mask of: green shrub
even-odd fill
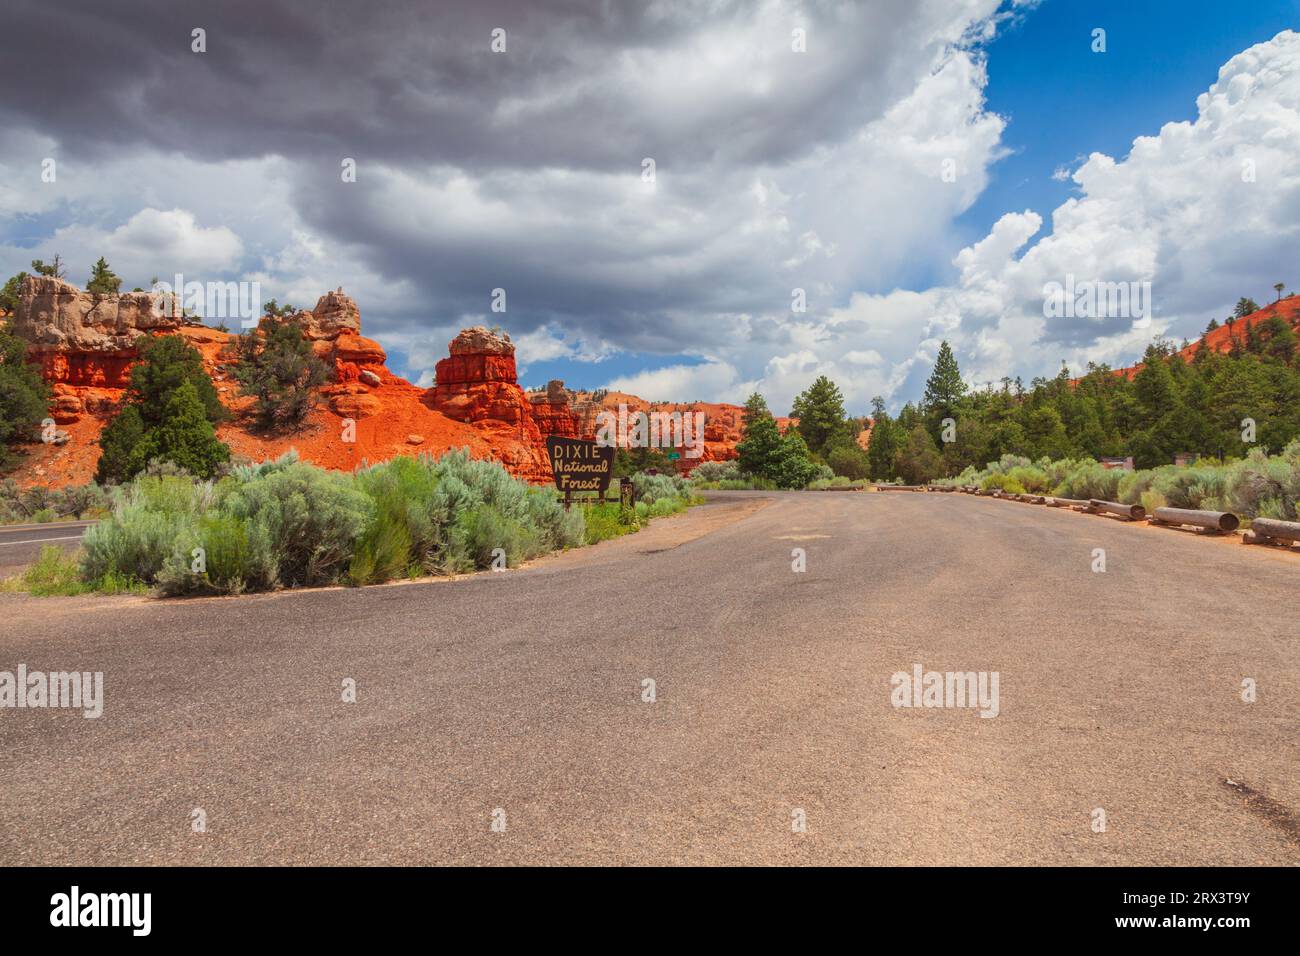
[[[742,477],[738,463],[732,459],[727,461],[706,461],[701,463],[692,470],[689,477],[692,482],[705,483],[738,480]]]
[[[1229,466],[1226,481],[1226,497],[1231,509],[1244,517],[1265,517],[1286,520],[1297,520],[1297,501],[1300,497],[1300,442],[1292,441],[1280,456],[1268,458],[1262,450],[1254,449],[1246,459]]]
[[[678,513],[687,509],[690,505],[690,500],[683,498],[660,498],[652,503],[646,502],[638,502],[635,509],[636,525],[654,518]]]
[[[844,477],[850,480],[860,480],[868,478],[870,473],[870,463],[866,453],[857,444],[842,444],[831,448],[827,455],[826,462],[835,475]]]
[[[639,529],[639,523],[635,518],[631,520],[621,514],[621,510],[617,503],[604,503],[597,505],[583,507],[585,543],[589,545],[626,534]],[[654,506],[643,501],[638,501],[636,507],[637,516],[644,512],[647,517]],[[667,498],[662,501],[671,501],[675,499]]]
[[[1007,474],[995,472],[982,479],[980,486],[982,490],[1000,490],[1012,494],[1023,494],[1027,491],[1021,483]]]
[[[166,563],[176,567],[183,560],[188,568],[191,548],[197,545],[199,519],[214,506],[217,496],[213,484],[180,477],[143,477],[118,489],[114,496],[112,515],[89,528],[83,538],[81,566],[84,580],[96,580],[108,575],[117,575],[130,580],[153,583]]]
[[[249,584],[256,589],[336,584],[349,566],[356,542],[374,515],[374,504],[366,494],[357,488],[351,475],[329,472],[298,461],[251,480],[235,484],[224,504],[229,514],[246,522],[250,551]]]
[[[694,486],[697,490],[776,490],[776,483],[768,479],[752,476],[747,476],[739,479],[728,479],[699,483]]]
[[[637,473],[633,478],[637,501],[643,501],[651,504],[662,498],[684,497],[688,495],[688,482],[679,475]]]
[[[1078,462],[1074,468],[1062,479],[1053,492],[1054,496],[1076,499],[1086,499],[1115,500],[1118,494],[1119,483],[1124,473],[1121,469],[1106,469],[1099,463],[1090,459],[1085,459]]]
[[[1045,471],[1041,468],[1033,465],[1018,465],[1005,472],[1008,478],[1016,483],[1024,489],[1023,493],[1036,493],[1040,494],[1049,492],[1052,486]]]
[[[55,545],[45,545],[41,550],[38,559],[21,574],[4,582],[4,590],[28,592],[35,596],[71,596],[86,593],[93,590],[93,586],[84,582],[81,577],[77,558]]]
[[[494,505],[485,505],[480,508],[462,513],[452,527],[448,552],[447,571],[466,571],[491,567],[498,551],[504,551],[506,566],[516,566],[520,561],[537,554],[538,538],[535,531],[504,515]]]
[[[26,362],[27,342],[12,333],[6,324],[0,327],[0,468],[6,468],[18,461],[16,451],[19,444],[37,437],[42,422],[48,414],[48,405],[51,395],[50,387],[43,379],[38,368]]]

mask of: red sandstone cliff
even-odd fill
[[[314,308],[293,315],[314,350],[335,372],[302,431],[287,435],[266,434],[252,427],[251,399],[240,395],[233,374],[232,333],[190,323],[149,292],[96,296],[54,278],[28,277],[11,325],[29,343],[29,356],[53,385],[51,412],[61,431],[59,444],[35,445],[15,476],[21,484],[82,484],[92,477],[99,457],[98,436],[123,401],[128,373],[143,335],[179,334],[199,351],[221,399],[233,414],[217,431],[237,456],[261,461],[295,448],[302,458],[325,467],[347,469],[400,454],[433,453],[464,447],[477,457],[495,457],[517,476],[539,483],[551,480],[545,447],[546,436],[595,437],[599,412],[617,413],[621,403],[631,412],[705,412],[705,454],[693,460],[680,448],[679,468],[686,472],[702,461],[733,459],[740,436],[740,405],[651,403],[627,394],[575,395],[553,380],[545,390],[526,393],[517,382],[515,348],[508,336],[480,327],[463,330],[449,345],[449,356],[437,364],[435,385],[426,390],[390,373],[382,346],[362,335],[358,305],[340,289],[323,295]],[[344,441],[344,423],[352,421],[356,441]]]

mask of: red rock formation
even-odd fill
[[[533,481],[550,481],[551,473],[545,447],[546,435],[577,436],[577,425],[561,382],[553,382],[547,393],[530,400],[517,383],[514,347],[507,335],[499,335],[481,326],[460,332],[449,346],[449,357],[437,363],[435,385],[426,392],[426,404],[452,419],[473,425],[485,438],[494,452],[514,473]]]
[[[683,415],[700,412],[704,414],[704,443],[701,456],[694,458],[688,457],[684,447],[664,448],[666,452],[676,451],[681,457],[675,462],[680,473],[687,474],[702,462],[737,459],[736,445],[741,441],[742,406],[725,403],[694,403],[650,402],[630,394],[618,392],[578,393],[574,406],[580,434],[594,435],[600,427],[597,418],[601,413],[619,414],[620,406],[625,406],[629,415],[637,413],[679,413]]]
[[[22,282],[20,296],[11,324],[13,332],[28,342],[28,360],[39,364],[47,381],[82,387],[124,388],[127,370],[136,357],[139,337],[151,332],[176,330],[184,324],[173,299],[145,292],[101,295],[86,292],[58,278],[29,274]]]

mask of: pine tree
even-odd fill
[[[822,457],[826,454],[833,438],[844,435],[846,416],[842,394],[839,388],[825,375],[818,377],[810,387],[794,399],[792,415],[798,418],[798,431],[812,452]]]
[[[250,330],[235,375],[241,386],[241,394],[255,396],[254,412],[259,423],[265,429],[300,429],[314,405],[314,391],[329,378],[328,368],[317,356],[297,325],[288,321],[267,321],[257,330]]]
[[[147,433],[131,455],[133,471],[143,470],[152,460],[159,459],[173,463],[200,478],[211,478],[220,466],[229,460],[231,449],[218,439],[195,387],[192,382],[185,382],[171,396],[164,411],[162,424]]]
[[[742,472],[760,477],[767,477],[770,469],[770,463],[776,459],[780,449],[782,437],[772,415],[755,414],[743,430],[742,440],[737,446],[739,465]]]
[[[22,281],[27,277],[28,272],[22,271],[6,281],[0,292],[0,311],[13,314],[16,310],[20,297]]]
[[[173,392],[187,382],[193,384],[209,421],[215,424],[229,417],[204,367],[202,355],[180,335],[169,335],[140,339],[139,361],[131,367],[126,400],[138,406],[144,423],[151,427],[159,424]]]
[[[890,480],[894,475],[894,461],[898,445],[897,427],[885,408],[884,401],[879,395],[872,399],[872,429],[868,446],[868,457],[871,478],[878,481]]]
[[[765,400],[761,394],[755,392],[750,395],[743,408],[742,417],[742,431],[747,428],[751,422],[761,417],[771,417],[771,413]]]
[[[127,481],[142,471],[156,458],[171,461],[202,477],[209,477],[219,464],[229,459],[229,449],[217,439],[212,425],[228,417],[204,368],[201,354],[178,335],[141,339],[138,362],[132,367],[124,406],[108,424],[100,437],[101,455],[97,468],[98,481]],[[193,422],[193,409],[198,408],[203,428]]]
[[[926,382],[923,404],[923,416],[932,438],[936,443],[941,441],[944,433],[944,419],[950,418],[956,421],[962,401],[968,389],[962,379],[956,357],[945,339],[941,344],[932,372]],[[906,431],[911,431],[911,421],[904,426]]]
[[[9,331],[8,327],[0,326],[0,467],[8,467],[14,463],[14,445],[33,438],[38,427],[48,413],[50,390],[37,369],[26,362],[27,343]]]
[[[119,291],[122,281],[111,269],[102,255],[93,266],[91,275],[86,286],[86,290],[91,293],[104,295],[115,294]]]
[[[34,272],[39,275],[61,279],[65,278],[64,264],[60,255],[56,254],[52,262],[48,264],[38,259],[31,261],[31,266]]]
[[[906,484],[922,484],[942,474],[943,460],[933,440],[924,425],[918,423],[908,435],[905,443],[896,454],[895,470]]]
[[[147,465],[147,458],[137,463],[133,456],[143,455],[143,441],[147,430],[138,406],[128,403],[110,420],[101,433],[98,441],[101,451],[94,479],[99,483],[127,481]]]

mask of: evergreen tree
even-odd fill
[[[879,395],[872,399],[872,429],[868,446],[868,458],[871,479],[879,481],[889,480],[895,476],[894,462],[899,442],[897,426],[887,412],[883,400]]]
[[[917,423],[908,434],[906,441],[896,454],[895,470],[905,484],[923,484],[942,474],[943,468],[943,460],[933,440],[924,425]]]
[[[27,346],[25,341],[15,335],[5,326],[0,326],[0,468],[10,467],[15,461],[15,448],[20,442],[33,440],[41,423],[47,415],[50,398],[50,390],[37,369],[26,361]]]
[[[772,481],[780,488],[802,488],[817,474],[817,465],[810,459],[808,449],[802,437],[794,430],[783,436],[771,414],[766,412],[766,403],[756,392],[746,404],[746,422],[741,441],[737,447],[741,472]]]
[[[105,259],[102,255],[92,268],[92,272],[86,286],[88,292],[104,295],[115,294],[119,291],[122,280],[112,271]]]
[[[137,405],[127,404],[109,421],[101,433],[98,442],[101,448],[101,454],[96,468],[95,480],[100,483],[128,481],[148,464],[143,443],[146,432],[146,427]]]
[[[155,458],[171,461],[202,477],[210,477],[218,465],[229,459],[229,449],[217,439],[212,425],[228,417],[204,368],[201,354],[178,335],[141,339],[138,362],[132,367],[124,406],[106,426],[100,437],[101,454],[96,475],[98,481],[126,481],[143,471]],[[203,428],[194,423],[194,408],[198,408]]]
[[[15,313],[20,297],[22,280],[29,274],[23,271],[7,280],[0,292],[0,310],[10,314]]]
[[[193,383],[185,382],[171,395],[165,408],[162,423],[145,434],[130,456],[132,471],[136,474],[156,458],[176,464],[192,474],[202,478],[210,478],[230,457],[230,449],[217,438],[213,426],[207,417],[204,406]]]
[[[780,452],[782,437],[775,421],[771,415],[755,414],[742,433],[742,441],[737,445],[738,463],[742,472],[760,477],[767,477],[770,469],[770,462],[774,461]]]
[[[259,329],[246,333],[246,344],[235,373],[241,385],[241,394],[255,396],[254,410],[257,421],[263,428],[296,430],[302,427],[315,402],[315,390],[330,378],[328,368],[315,354],[299,327],[291,321],[264,321]]]
[[[32,260],[31,265],[34,272],[39,275],[62,279],[66,277],[63,260],[57,253],[52,262],[48,264],[38,259]]]
[[[807,390],[795,398],[791,414],[799,420],[798,431],[814,454],[825,457],[834,438],[839,438],[842,443],[846,427],[846,416],[841,390],[825,375],[818,377]]]
[[[962,372],[957,366],[957,357],[946,340],[939,343],[939,353],[935,360],[935,367],[926,381],[926,396],[923,403],[924,413],[931,436],[936,443],[944,440],[944,419],[957,420],[966,391],[966,382],[962,382]],[[904,426],[910,433],[911,422]]]
[[[761,417],[771,417],[771,413],[765,400],[761,394],[755,392],[750,395],[743,408],[742,415],[742,432],[747,429],[751,422]]]
[[[948,342],[944,339],[940,346],[933,370],[926,383],[924,398],[924,406],[928,417],[937,421],[945,417],[955,417],[961,400],[968,390],[962,379],[956,358]]]
[[[141,338],[139,348],[139,361],[131,367],[126,400],[138,406],[144,422],[149,427],[159,425],[173,392],[187,382],[193,384],[210,423],[219,423],[229,417],[203,365],[202,355],[180,335]]]

